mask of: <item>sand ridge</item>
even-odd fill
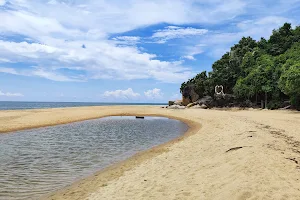
[[[4,132],[16,130],[96,118],[111,115],[148,115],[167,116],[185,121],[192,127],[188,135],[180,139],[142,153],[93,175],[47,197],[47,199],[87,199],[91,200],[112,199],[255,199],[300,199],[300,116],[298,112],[253,110],[243,111],[228,111],[193,109],[177,110],[171,110],[148,106],[116,106],[112,107],[90,107],[18,111],[0,111],[0,131]]]

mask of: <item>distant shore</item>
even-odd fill
[[[163,116],[181,120],[190,126],[189,132],[176,140],[141,153],[129,159],[108,168],[85,179],[81,180],[62,190],[50,195],[46,199],[147,199],[245,199],[249,198],[268,199],[297,199],[300,195],[299,187],[300,173],[300,153],[300,113],[291,111],[267,111],[263,110],[241,111],[229,111],[194,109],[173,110],[160,108],[156,106],[114,106],[110,107],[102,106],[96,107],[60,108],[28,110],[0,111],[0,132],[4,133],[19,130],[53,125],[98,118],[107,116],[120,115]]]

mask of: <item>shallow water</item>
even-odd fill
[[[77,179],[91,174],[118,161],[124,160],[138,152],[166,142],[183,134],[188,129],[187,125],[179,121],[158,117],[147,117],[144,119],[135,119],[135,117],[107,117],[101,119],[91,120],[63,125],[35,129],[7,134],[0,134],[0,200],[7,200],[37,199],[41,196],[61,188],[71,183]]]

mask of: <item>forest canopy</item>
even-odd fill
[[[289,100],[293,107],[300,109],[300,25],[293,29],[290,23],[285,23],[283,26],[273,32],[269,39],[261,38],[258,42],[250,37],[244,37],[226,53],[212,65],[212,71],[207,73],[206,71],[201,72],[193,78],[182,84],[180,89],[181,93],[187,87],[192,86],[197,94],[201,97],[208,95],[214,96],[214,87],[217,85],[223,85],[225,93],[234,95],[237,101],[251,101],[254,105],[258,106],[262,100],[267,102],[267,107],[272,109],[279,108],[285,102]]]

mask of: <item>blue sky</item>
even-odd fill
[[[243,36],[250,36],[256,39],[263,37],[268,38],[274,29],[279,27],[285,22],[290,22],[294,26],[299,25],[300,13],[300,0],[250,0],[246,1],[238,0],[151,0],[96,0],[0,0],[0,100],[27,101],[76,101],[99,102],[164,102],[170,99],[176,99],[180,98],[179,88],[180,84],[203,70],[210,71],[213,63]]]

